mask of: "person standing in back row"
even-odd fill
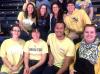
[[[19,13],[17,18],[20,24],[19,25],[21,28],[21,33],[22,31],[21,36],[21,38],[25,40],[29,40],[31,37],[30,38],[30,33],[32,29],[32,27],[36,25],[37,12],[34,5],[32,4],[34,3],[28,3],[25,11],[23,11],[19,12]]]
[[[50,21],[50,32],[53,33],[54,33],[54,28],[57,21],[62,21],[63,20],[63,16],[61,8],[59,3],[58,2],[54,2],[53,4],[52,2],[51,8]]]
[[[81,36],[85,25],[87,24],[91,24],[90,18],[89,17],[85,11],[81,9],[80,10],[75,8],[75,3],[71,1],[70,0],[67,4],[67,9],[68,11],[65,17],[64,16],[64,21],[66,25],[65,33],[67,37],[68,36],[70,38],[76,43],[81,40]]]
[[[38,16],[38,18],[37,23],[40,30],[41,36],[42,39],[46,41],[47,40],[48,32],[49,34],[50,24],[49,26],[50,22],[50,18],[49,14],[47,10],[47,5],[43,4],[39,7]]]

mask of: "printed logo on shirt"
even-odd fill
[[[30,53],[33,54],[41,54],[42,52],[42,48],[29,48]]]
[[[77,23],[78,22],[78,18],[76,17],[72,17],[73,21]]]
[[[42,48],[29,48],[29,51],[42,51]]]
[[[60,53],[64,54],[65,53],[64,49],[60,47],[59,49]]]

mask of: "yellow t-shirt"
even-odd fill
[[[41,39],[40,40],[38,43],[35,43],[32,39],[28,41],[25,43],[24,50],[24,52],[26,52],[30,54],[30,55],[29,59],[34,60],[40,60],[41,58],[41,54],[45,54],[48,53],[48,47],[46,42]]]
[[[32,25],[33,23],[36,24],[36,18],[32,18],[32,19],[28,17],[29,18],[25,18],[25,14],[24,11],[20,11],[22,12],[19,12],[17,19],[21,22],[22,22],[22,23],[26,30],[30,30],[28,31],[32,30]]]
[[[65,33],[66,35],[70,35],[70,32],[74,32],[73,31],[77,33],[79,33],[83,32],[83,29],[86,24],[91,24],[91,23],[90,19],[85,11],[81,9],[80,10],[76,9],[75,10],[72,14],[73,15],[67,15],[64,19],[64,21],[66,25]]]
[[[20,39],[17,41],[15,41],[11,38],[6,40],[2,43],[0,53],[1,58],[5,58],[5,56],[12,65],[17,65],[22,58],[23,54],[23,48],[25,41],[21,39]],[[1,72],[5,72],[9,73],[10,72],[9,68],[5,65],[3,64],[1,68]],[[22,67],[22,65],[21,65],[18,71],[19,73],[19,71]]]
[[[52,33],[50,34],[49,34],[47,42],[50,46],[50,48],[51,52],[54,57],[54,65],[61,68],[63,64],[64,60],[63,62],[65,56],[74,56],[75,54],[75,48],[74,44],[70,39],[66,37],[62,40],[58,40],[55,34],[56,33]]]

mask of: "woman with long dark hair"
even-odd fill
[[[51,6],[51,10],[50,19],[50,31],[53,32],[54,32],[54,28],[57,21],[62,21],[63,20],[63,16],[62,11],[58,2],[54,2]]]
[[[17,19],[19,20],[20,26],[22,30],[23,34],[22,32],[23,35],[21,35],[22,38],[26,40],[30,39],[29,38],[29,33],[32,29],[33,22],[35,24],[36,24],[36,20],[37,14],[35,7],[32,3],[28,3],[25,11],[21,11],[19,14]],[[29,39],[26,39],[27,38]]]
[[[47,6],[44,4],[42,4],[39,9],[38,14],[38,21],[37,21],[39,29],[40,29],[41,37],[43,40],[47,40],[47,38],[50,26],[49,23],[50,25],[50,17],[47,10]]]

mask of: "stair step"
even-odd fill
[[[22,3],[0,3],[0,6],[22,6],[24,4]]]
[[[25,1],[21,0],[0,0],[0,3],[19,3],[17,2],[23,3]]]
[[[22,8],[22,6],[3,6],[1,7],[0,5],[0,10],[21,10]]]

